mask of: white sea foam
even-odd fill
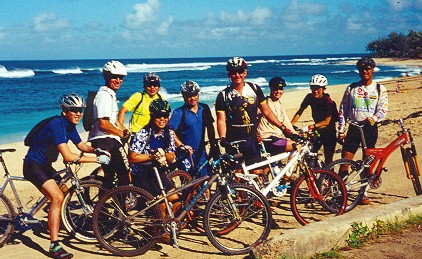
[[[4,66],[0,65],[0,78],[19,78],[30,77],[35,75],[34,71],[29,69],[23,69],[7,70]]]
[[[129,64],[125,65],[126,68],[128,72],[137,73],[144,73],[153,71],[156,72],[168,72],[175,71],[198,70],[205,70],[217,65],[224,65],[227,63],[219,62],[200,62],[194,63],[196,62],[192,63],[185,63],[163,64]]]
[[[76,68],[62,69],[58,69],[52,70],[53,73],[58,74],[79,74],[83,73],[81,69],[78,67],[74,67]]]

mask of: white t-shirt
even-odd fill
[[[108,133],[100,129],[98,118],[109,118],[110,122],[118,128],[116,124],[118,113],[118,106],[117,101],[116,94],[113,90],[106,86],[102,86],[97,93],[94,100],[93,105],[94,103],[93,110],[94,120],[93,127],[89,133],[88,140],[89,141],[96,139],[103,138],[108,138],[106,137],[114,138],[120,142],[120,137]]]

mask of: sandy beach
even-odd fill
[[[422,111],[422,75],[405,77],[379,82],[387,88],[389,96],[389,110],[386,118],[393,119],[403,118],[414,111]],[[370,206],[360,206],[356,209],[364,209],[370,207],[377,206],[397,200],[415,196],[411,183],[404,175],[404,170],[400,155],[400,151],[396,151],[388,160],[386,166],[390,169],[386,174],[380,189],[370,191],[370,196],[374,201]],[[160,258],[164,256],[172,258],[191,258],[195,257],[208,258],[224,257],[221,253],[213,247],[206,237],[200,235],[194,231],[185,230],[181,236],[180,249],[173,249],[169,246],[164,245],[161,251],[149,251],[143,256],[151,258]],[[46,258],[49,241],[49,236],[45,228],[39,232],[27,231],[21,234],[15,234],[12,243],[8,244],[1,248],[1,258]],[[76,240],[69,238],[63,229],[60,233],[60,239],[64,239],[64,246],[70,251],[75,254],[75,258],[100,258],[104,257],[113,258],[107,251],[101,249],[95,244],[83,244]],[[17,152],[4,154],[7,166],[12,175],[22,175],[22,160],[26,153],[27,149],[22,143],[9,143],[11,144],[0,145],[0,149],[15,148]],[[287,91],[283,96],[286,112],[291,120],[303,99],[309,90]],[[280,230],[272,230],[271,236],[281,234],[283,229],[296,228],[300,227],[291,214],[286,208],[277,208],[275,218],[284,228]],[[407,120],[406,125],[411,129],[419,150],[422,151],[422,117]],[[29,183],[19,183],[16,185],[24,205],[30,200],[31,195],[36,199],[40,196],[38,191]],[[380,134],[377,146],[384,146],[394,138],[399,127],[391,124],[380,128]],[[417,66],[422,66],[422,60],[374,59],[379,64]],[[328,86],[326,92],[330,94],[333,100],[339,105],[347,84]],[[304,113],[296,125],[300,127],[312,123],[310,107]],[[79,173],[81,177],[88,174],[98,165],[94,164],[85,164]],[[64,168],[60,158],[54,165],[56,169]],[[37,218],[46,220],[45,214],[41,211]],[[397,84],[400,84],[400,92],[396,93]],[[83,133],[81,138],[86,140],[87,134]],[[9,187],[6,193],[11,199]],[[358,73],[355,81],[359,80]],[[16,204],[13,198],[12,203]]]

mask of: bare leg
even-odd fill
[[[52,178],[43,184],[40,191],[50,200],[50,206],[48,214],[48,225],[50,233],[50,241],[58,241],[58,236],[60,225],[60,212],[64,197],[63,193],[58,186],[56,182]]]

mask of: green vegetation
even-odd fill
[[[366,48],[366,50],[371,52],[373,57],[385,57],[408,58],[422,58],[422,31],[418,32],[410,30],[407,36],[402,33],[393,32],[387,37],[382,38],[369,42]]]
[[[347,250],[351,248],[358,248],[362,246],[370,241],[380,237],[383,235],[392,234],[397,234],[403,232],[404,229],[414,227],[422,224],[422,215],[410,215],[408,219],[403,221],[398,220],[398,219],[390,221],[384,222],[380,220],[376,220],[375,224],[373,225],[371,229],[361,223],[353,223],[351,232],[348,239],[345,241],[348,243],[348,247],[343,248],[339,251],[339,248],[334,248],[324,253],[316,255],[312,258],[316,259],[329,258],[342,258],[340,251],[342,250]]]

